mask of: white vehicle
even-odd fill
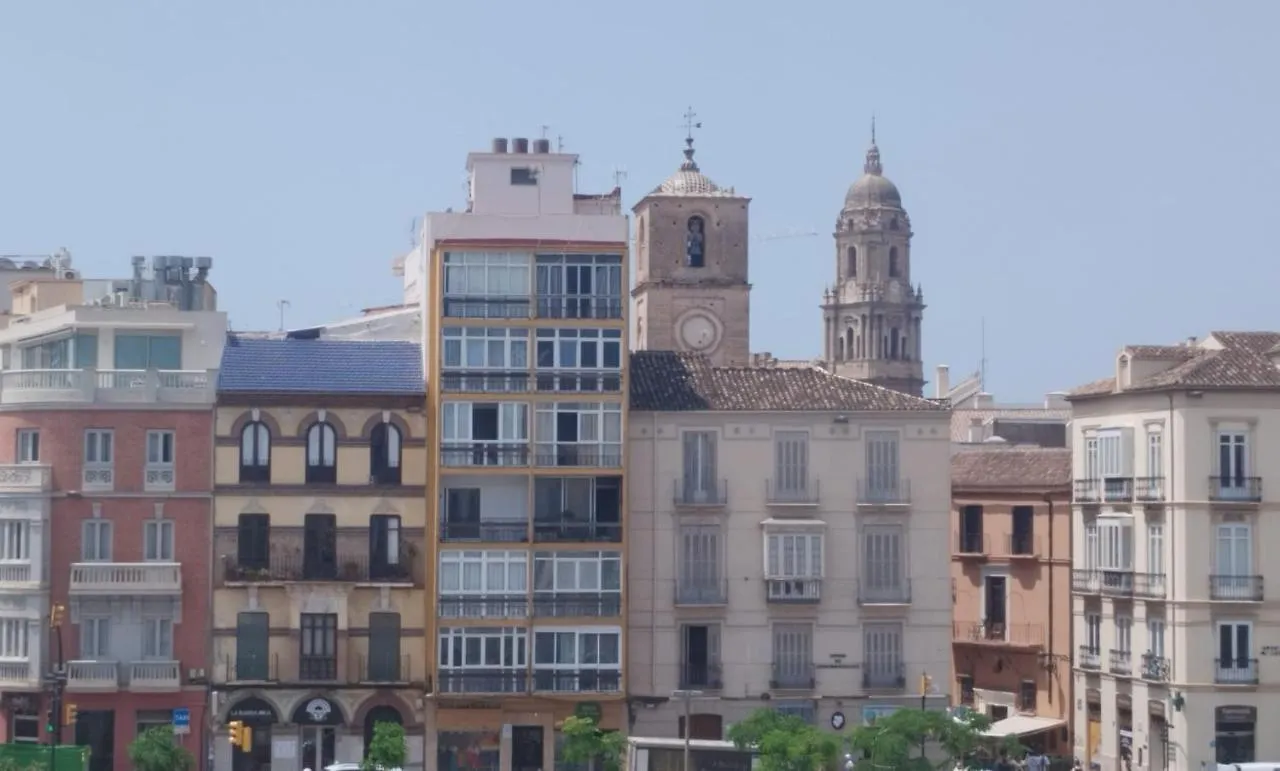
[[[325,767],[322,771],[361,771],[361,763],[357,762],[338,762]],[[388,769],[384,771],[403,771],[398,769]]]

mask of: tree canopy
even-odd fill
[[[373,735],[366,756],[362,762],[362,771],[379,771],[404,768],[407,758],[407,749],[404,728],[399,723],[388,721],[377,721],[374,725]]]
[[[172,725],[163,725],[144,730],[129,746],[128,753],[135,771],[191,771],[195,766],[194,757],[189,751],[176,743]]]
[[[772,709],[760,709],[730,728],[728,737],[739,749],[751,749],[757,753],[760,771],[821,771],[834,768],[838,762],[841,742],[836,735],[820,730],[795,716],[782,714]]]
[[[593,718],[582,716],[572,716],[565,719],[559,728],[565,740],[562,750],[563,759],[568,763],[581,764],[597,759],[601,771],[620,771],[625,757],[626,749],[626,738],[618,732],[600,729]]]
[[[985,715],[969,710],[952,712],[903,708],[852,731],[849,740],[856,767],[868,771],[875,769],[918,769],[949,768],[958,763],[966,763],[982,751],[989,751],[1016,756],[1021,754],[1022,748],[1015,738],[993,739],[982,734],[992,723]],[[922,744],[940,748],[944,757],[936,762],[920,757]]]

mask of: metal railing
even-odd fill
[[[413,682],[412,657],[406,654],[398,656],[390,655],[385,656],[362,654],[358,654],[354,663],[354,671],[348,673],[348,679],[358,683],[406,683]]]
[[[1042,556],[1042,541],[1029,532],[1006,534],[1004,538],[1004,555],[1009,557],[1036,558]]]
[[[726,479],[722,479],[705,484],[698,480],[682,478],[673,480],[673,500],[675,505],[681,507],[720,507],[727,504],[727,493],[728,487]]]
[[[723,578],[717,579],[703,578],[689,579],[681,578],[676,580],[674,603],[679,606],[714,606],[727,604],[728,599],[728,580]]]
[[[867,690],[901,690],[906,688],[906,673],[905,664],[901,662],[865,661],[862,664],[862,689]]]
[[[956,554],[961,555],[984,555],[989,553],[989,540],[987,535],[981,532],[966,531],[962,530],[957,533]]]
[[[622,318],[624,300],[620,296],[606,295],[555,295],[539,294],[537,298],[537,317],[549,319],[615,320]]]
[[[1108,652],[1108,665],[1109,671],[1113,674],[1124,676],[1130,676],[1132,673],[1132,657],[1130,651],[1125,651],[1110,649]]]
[[[528,693],[530,689],[530,678],[527,670],[523,668],[465,669],[442,669],[437,672],[437,685],[440,693],[449,694],[499,694]]]
[[[766,502],[771,505],[815,505],[819,503],[820,495],[820,480],[816,479],[811,480],[807,479],[793,480],[790,484],[778,485],[774,479],[766,479]]]
[[[443,316],[449,318],[490,319],[526,319],[531,317],[532,304],[529,298],[524,296],[485,296],[445,295],[443,299]]]
[[[578,542],[601,543],[620,543],[622,539],[622,525],[616,522],[542,521],[534,519],[534,542]]]
[[[530,447],[527,443],[509,442],[476,442],[454,442],[442,444],[440,460],[442,466],[451,467],[524,467],[529,465],[530,455]]]
[[[1264,597],[1264,584],[1262,575],[1209,575],[1209,581],[1210,599],[1215,600],[1258,602],[1262,601]]]
[[[816,687],[816,669],[811,663],[791,662],[774,662],[772,668],[770,687],[776,689],[811,690]]]
[[[575,442],[561,442],[557,443],[539,443],[535,460],[537,467],[563,467],[567,468],[582,467],[615,468],[622,466],[622,450],[620,444],[581,443]]]
[[[1110,596],[1129,597],[1133,596],[1135,592],[1136,574],[1131,571],[1096,569],[1073,569],[1071,590],[1076,593],[1089,594],[1101,594]]]
[[[533,616],[544,618],[559,618],[580,617],[585,618],[616,617],[621,615],[621,593],[535,593],[533,599]]]
[[[1078,650],[1077,661],[1078,666],[1082,669],[1097,670],[1101,670],[1101,658],[1100,649],[1081,645]]]
[[[822,578],[767,578],[765,582],[766,586],[766,598],[768,602],[791,603],[815,603],[821,601],[821,592]]]
[[[415,556],[406,548],[402,550],[395,560],[373,559],[366,551],[360,552],[338,552],[329,559],[314,557],[308,559],[305,553],[270,553],[266,561],[250,560],[242,561],[235,555],[223,555],[223,567],[224,581],[233,583],[280,582],[361,582],[413,584],[415,580],[414,573]]]
[[[451,521],[447,519],[440,524],[440,539],[445,542],[467,541],[472,542],[515,543],[529,542],[528,524],[524,521]]]
[[[681,665],[680,672],[680,689],[689,689],[720,690],[723,686],[721,665],[717,663],[696,663],[686,662]]]
[[[441,390],[446,393],[519,393],[528,392],[530,387],[530,374],[526,371],[477,371],[443,370],[440,374]]]
[[[567,371],[563,370],[554,372],[538,371],[535,377],[536,391],[544,393],[618,393],[622,391],[623,380],[620,370]]]
[[[1259,683],[1259,675],[1258,660],[1254,658],[1233,658],[1231,659],[1215,659],[1215,683],[1237,685],[1254,685]]]
[[[574,693],[591,692],[614,693],[620,691],[622,682],[621,671],[608,669],[587,669],[577,670],[539,669],[535,668],[533,674],[534,690],[561,693]]]
[[[1135,479],[1135,486],[1134,499],[1138,502],[1160,502],[1166,500],[1165,478],[1161,476],[1155,477],[1139,477]]]
[[[953,640],[959,642],[984,643],[990,644],[1034,647],[1043,645],[1045,641],[1044,627],[1040,624],[1024,623],[1013,623],[989,621],[981,622],[958,622],[953,622]]]
[[[1162,599],[1166,597],[1167,590],[1165,573],[1135,573],[1133,593],[1135,597],[1150,599]]]
[[[1150,653],[1146,653],[1142,655],[1141,668],[1141,675],[1143,679],[1155,682],[1168,682],[1172,676],[1172,664],[1168,658]]]
[[[857,600],[860,605],[893,604],[909,604],[912,599],[911,582],[909,578],[898,577],[894,580],[887,580],[879,579],[875,580],[859,579],[857,583]]]
[[[1261,477],[1228,476],[1216,475],[1209,477],[1209,500],[1217,502],[1261,502],[1263,494]]]
[[[527,618],[530,612],[529,601],[525,594],[504,596],[486,596],[444,595],[438,600],[437,609],[439,617],[453,619],[465,619],[510,618],[514,619]]]
[[[869,479],[860,477],[857,484],[857,505],[882,505],[909,504],[911,499],[910,480],[905,478],[875,477]]]

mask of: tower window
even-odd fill
[[[891,247],[889,251],[889,277],[899,277],[899,273],[898,252],[896,247]]]
[[[847,265],[846,272],[849,277],[857,277],[857,250],[855,246],[849,246],[847,249]]]
[[[520,167],[515,167],[510,169],[510,183],[513,185],[537,185],[538,181],[537,176],[537,172],[534,168]]]
[[[700,268],[705,266],[705,220],[700,216],[695,215],[688,218],[687,222],[686,243],[686,263],[687,267]]]

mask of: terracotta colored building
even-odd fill
[[[987,714],[994,722],[992,730],[1019,736],[1024,744],[1050,754],[1070,753],[1070,717],[1072,713],[1070,566],[1071,562],[1070,499],[1070,449],[996,446],[957,452],[952,461],[953,520],[952,557],[954,701]]]

